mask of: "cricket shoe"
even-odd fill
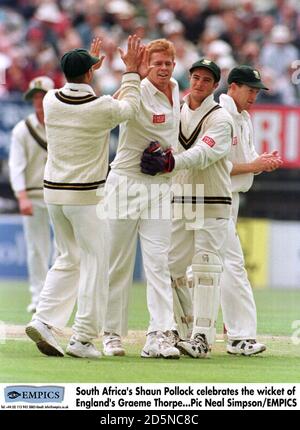
[[[72,336],[66,349],[66,353],[69,355],[73,357],[80,358],[100,358],[102,354],[96,348],[91,342],[83,342],[76,340],[74,336]]]
[[[148,334],[147,337],[146,343],[141,353],[141,358],[157,358],[176,359],[180,358],[180,351],[176,347],[172,345],[166,334],[160,331],[156,331]]]
[[[169,342],[172,346],[177,347],[178,342],[181,340],[179,335],[177,331],[178,330],[170,330],[166,332],[165,331],[165,336],[166,335]]]
[[[104,333],[103,340],[103,351],[104,355],[109,356],[124,356],[125,354],[125,350],[122,345],[120,336],[114,333]]]
[[[177,342],[177,346],[181,353],[188,355],[194,358],[204,358],[208,357],[209,353],[209,346],[205,335],[203,334],[196,334],[194,337],[189,340],[184,340]]]
[[[226,349],[229,354],[238,355],[242,355],[246,356],[255,355],[263,352],[266,350],[266,346],[264,344],[260,343],[253,339],[247,340],[228,340],[227,346]]]
[[[60,356],[60,357],[64,356],[64,351],[57,342],[51,331],[51,327],[38,320],[33,320],[26,326],[25,331],[28,337],[36,343],[38,349],[44,354],[48,356]]]

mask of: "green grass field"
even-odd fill
[[[145,289],[144,285],[135,285],[132,290],[129,323],[131,334],[125,341],[127,355],[123,357],[104,357],[99,360],[82,360],[69,357],[59,358],[42,356],[32,342],[23,336],[23,329],[14,327],[15,331],[10,326],[25,325],[29,320],[29,316],[25,311],[29,298],[26,285],[22,283],[10,282],[1,282],[0,287],[0,318],[7,326],[8,337],[4,343],[0,343],[0,382],[109,382],[113,383],[122,382],[236,382],[300,382],[300,344],[296,345],[292,341],[292,322],[300,319],[300,291],[255,290],[255,294],[258,312],[258,338],[265,342],[268,348],[265,353],[252,357],[239,357],[226,354],[224,341],[216,342],[211,358],[203,360],[197,360],[182,356],[179,360],[141,359],[139,355],[145,339],[142,332],[147,329],[148,313],[146,308]],[[222,320],[220,315],[217,331],[222,332]],[[68,338],[63,336],[60,340],[63,346],[67,345]]]

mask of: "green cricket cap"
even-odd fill
[[[268,90],[268,89],[264,84],[261,79],[261,76],[259,71],[258,70],[246,65],[242,65],[234,68],[231,70],[228,76],[228,84],[235,83],[245,84],[246,85],[250,87],[261,89]]]
[[[221,71],[218,65],[211,60],[204,58],[192,64],[191,68],[189,70],[191,74],[195,69],[200,68],[205,68],[209,70],[214,76],[216,82],[219,82],[221,74]]]
[[[91,56],[87,50],[79,48],[80,49],[74,49],[65,53],[61,59],[61,67],[66,77],[76,77],[82,75],[88,71],[91,67],[99,61],[98,57]]]

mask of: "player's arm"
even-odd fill
[[[232,163],[231,176],[248,173],[252,173],[256,174],[264,171],[269,172],[275,170],[281,166],[283,162],[277,151],[273,151],[272,153],[264,153],[255,158],[254,160],[248,163]]]
[[[197,167],[201,169],[205,169],[225,156],[229,153],[232,139],[232,124],[228,121],[220,121],[218,124],[211,127],[207,130],[201,138],[199,138],[194,146],[188,150],[174,156],[175,160],[175,170],[187,169],[193,167]]]
[[[278,169],[282,164],[282,160],[277,150],[270,153],[264,153],[259,155],[255,149],[253,136],[254,134],[253,125],[250,119],[248,121],[248,125],[250,132],[251,139],[250,140],[250,157],[249,162],[244,163],[240,163],[232,162],[231,176],[241,174],[245,174],[249,173],[258,174],[262,172],[268,172]]]
[[[16,197],[18,201],[20,212],[23,215],[33,215],[33,208],[31,200],[28,197],[26,190],[26,186],[25,173],[27,165],[27,160],[25,151],[23,143],[24,135],[23,136],[24,131],[21,125],[17,125],[13,130],[8,162],[9,166],[9,172],[11,185]]]
[[[141,46],[141,40],[135,35],[128,37],[127,44],[127,50],[126,52],[119,48],[119,51],[121,58],[125,65],[125,72],[123,75],[120,89],[118,91],[117,98],[110,98],[111,107],[110,114],[111,115],[110,128],[114,127],[122,122],[129,120],[135,117],[139,111],[141,94],[140,93],[140,76],[138,71],[144,57],[145,46]]]
[[[29,216],[33,215],[33,207],[32,202],[28,196],[26,190],[22,190],[18,192],[17,191],[16,195],[18,202],[20,212],[22,215]]]
[[[141,49],[142,55],[142,60],[139,65],[137,70],[141,80],[145,78],[149,73],[150,71],[154,66],[149,66],[149,53],[146,47],[143,46],[139,49]],[[119,95],[121,94],[121,88],[120,88],[113,94],[113,98],[115,99],[119,99]]]
[[[174,156],[171,149],[164,151],[149,151],[150,147],[147,148],[143,153],[141,161],[141,172],[154,176],[158,173],[169,173],[173,171],[195,167],[202,169],[206,168],[228,154],[230,150],[230,146],[232,138],[233,130],[231,122],[227,121],[220,121],[217,126],[210,127],[201,138],[199,138],[194,147],[180,154]]]

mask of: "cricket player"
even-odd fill
[[[34,112],[25,119],[19,122],[13,129],[9,156],[9,168],[11,185],[17,199],[22,217],[27,253],[27,262],[29,277],[31,301],[27,308],[28,313],[35,312],[49,267],[52,244],[51,243],[50,226],[49,217],[43,194],[43,182],[44,172],[47,156],[47,145],[44,119],[43,100],[46,93],[54,87],[54,83],[48,76],[39,76],[32,80],[27,91],[24,95],[24,100],[33,102]]]
[[[224,322],[227,330],[228,341],[227,352],[231,354],[239,354],[248,356],[260,353],[266,350],[265,345],[256,341],[257,324],[256,319],[256,308],[252,290],[246,271],[242,249],[236,228],[239,206],[239,192],[248,192],[253,182],[254,175],[263,171],[271,172],[281,166],[282,162],[276,151],[260,155],[256,152],[254,144],[252,123],[248,111],[254,103],[258,94],[261,89],[268,90],[261,79],[259,71],[251,67],[243,65],[231,70],[228,77],[228,93],[220,95],[220,105],[226,109],[233,119],[237,135],[230,152],[230,159],[232,166],[231,174],[232,192],[232,212],[229,223],[228,237],[226,247],[224,270],[221,279],[221,302]]]
[[[205,357],[215,338],[215,324],[218,312],[220,299],[220,276],[222,271],[231,207],[231,189],[228,156],[233,135],[233,124],[230,115],[214,101],[213,94],[220,79],[220,68],[212,61],[205,58],[194,63],[190,69],[190,92],[185,98],[181,111],[181,116],[178,152],[168,164],[174,167],[173,185],[178,185],[174,189],[174,205],[181,205],[182,209],[187,207],[202,208],[198,216],[196,209],[194,219],[183,209],[180,217],[173,217],[171,246],[169,256],[169,264],[174,294],[174,311],[180,337],[183,337],[180,322],[181,318],[187,318],[186,309],[181,308],[180,289],[187,289],[186,271],[188,266],[192,265],[194,285],[192,338],[188,340],[177,341],[176,346],[183,352],[195,358]],[[142,168],[150,174],[160,171],[160,157],[172,158],[168,152],[165,156],[145,155],[142,161]],[[188,185],[187,194],[184,189]]]
[[[147,282],[147,302],[150,319],[146,342],[141,354],[142,358],[179,358],[179,350],[169,343],[167,332],[175,327],[173,315],[172,294],[168,261],[171,232],[171,222],[170,213],[165,216],[152,216],[151,212],[159,212],[165,206],[170,208],[170,178],[166,175],[151,177],[141,172],[140,168],[141,156],[152,141],[159,141],[161,146],[165,150],[176,144],[178,139],[180,109],[178,84],[172,77],[175,64],[175,50],[172,43],[164,39],[159,39],[148,43],[147,48],[151,70],[141,84],[141,105],[138,114],[120,127],[119,146],[106,183],[106,201],[108,206],[117,198],[122,206],[119,213],[109,219],[111,247],[109,278],[109,295],[103,342],[105,355],[120,356],[126,354],[121,342],[121,336],[127,335],[128,325],[128,302],[129,290],[132,284],[136,250],[138,235],[140,238],[144,265]],[[160,187],[161,192],[154,192]],[[125,198],[121,197],[124,189]]]
[[[59,254],[53,266],[48,273],[36,312],[26,328],[27,335],[36,343],[39,350],[45,355],[64,356],[64,351],[54,337],[52,330],[66,326],[77,299],[77,310],[73,326],[73,333],[66,350],[69,355],[82,358],[99,358],[101,354],[93,344],[101,329],[107,302],[109,239],[107,220],[98,218],[97,211],[104,204],[98,189],[104,186],[108,167],[109,131],[120,123],[131,119],[137,114],[140,102],[140,78],[137,72],[142,60],[143,52],[139,38],[135,35],[128,38],[127,52],[120,51],[121,57],[126,67],[126,73],[123,75],[119,100],[106,96],[98,98],[90,85],[93,78],[93,72],[101,66],[104,56],[100,57],[101,43],[99,38],[94,39],[91,48],[91,53],[83,49],[75,49],[64,54],[61,60],[61,66],[67,81],[64,87],[57,91],[49,91],[44,101],[46,131],[48,146],[48,157],[45,170],[44,183],[44,193],[53,227]]]

